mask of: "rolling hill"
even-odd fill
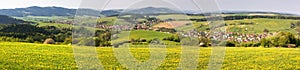
[[[25,23],[31,23],[33,22],[29,22],[22,20],[18,19],[7,16],[3,15],[0,15],[0,24],[12,24]]]
[[[181,12],[181,11],[168,8],[158,7],[149,7],[133,9],[116,9],[104,10],[100,12],[101,11],[90,9],[84,9],[86,8],[78,9],[72,9],[60,7],[43,7],[34,6],[25,8],[5,9],[0,9],[0,15],[4,15],[17,17],[32,16],[73,16],[79,13],[80,14],[79,16],[85,15],[88,16],[100,16],[99,13],[102,15],[107,16],[116,16],[122,13],[123,14],[183,14],[183,13],[191,15],[191,14],[195,15],[197,14],[201,14],[201,12],[197,12],[192,10],[183,10],[183,12]],[[259,14],[271,14],[288,15],[297,15],[295,14],[286,13],[274,12],[256,11],[237,11],[221,10],[222,14],[252,14],[250,13]],[[202,15],[204,14],[206,13],[202,13]],[[80,12],[77,11],[79,10]]]
[[[33,6],[31,7],[23,8],[7,9],[1,9],[0,11],[0,15],[14,16],[16,17],[33,16],[74,16],[76,13],[77,9],[71,9],[60,7],[43,7]],[[95,10],[89,9],[78,9],[82,11],[79,13],[84,14],[90,16],[94,16],[100,12]]]
[[[14,16],[16,17],[33,16],[73,16],[79,13],[80,15],[95,16],[99,16],[99,13],[102,15],[109,16],[114,16],[118,15],[124,11],[126,9],[118,9],[104,10],[100,13],[100,11],[91,9],[72,9],[60,7],[43,7],[34,6],[25,8],[5,9],[0,9],[0,15]],[[139,13],[146,14],[157,14],[174,13],[181,13],[181,12],[167,8],[161,8],[149,7],[145,7],[147,8],[131,9],[126,10],[126,13],[135,14],[141,14]],[[77,11],[79,10],[80,12]]]
[[[8,9],[4,9],[0,10],[0,14],[2,15],[13,16],[19,17],[28,16],[71,16],[75,14],[76,12],[77,11],[73,9],[69,9],[58,7],[42,7],[32,6],[34,7],[22,8]]]
[[[130,10],[130,8],[128,11],[124,11],[127,13],[136,14],[171,14],[176,13],[174,14],[178,13],[182,13],[181,12],[177,10],[173,10],[168,8],[162,8],[150,7],[146,7],[144,8],[134,9]]]

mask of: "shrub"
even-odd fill
[[[25,41],[30,43],[34,43],[34,39],[30,37],[27,37],[25,40]]]
[[[9,37],[0,37],[0,41],[9,42],[19,42],[21,40],[19,38]]]
[[[270,47],[271,42],[269,42],[271,41],[266,38],[263,38],[260,42],[260,46],[265,47]]]
[[[294,44],[299,45],[300,43],[299,38],[298,38],[293,34],[289,32],[279,32],[279,33],[275,35],[270,37],[264,38],[259,42],[261,46],[265,47],[269,47],[273,46],[276,47],[287,47],[288,44]]]
[[[180,42],[180,39],[178,35],[172,35],[172,36],[165,38],[162,39],[165,40],[177,42]]]
[[[227,41],[226,44],[226,46],[231,47],[235,47],[236,45],[237,44],[231,41]]]
[[[64,45],[68,44],[71,44],[72,42],[72,38],[65,38],[64,42],[61,44],[66,44]]]
[[[147,42],[147,40],[145,39],[141,39],[141,42]]]

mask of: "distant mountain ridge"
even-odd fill
[[[71,16],[75,14],[76,12],[76,10],[74,9],[68,9],[60,7],[42,7],[34,6],[32,7],[24,8],[8,9],[4,9],[0,10],[0,15],[14,16],[18,17],[29,16]]]
[[[183,14],[183,12],[178,11],[180,10],[175,10],[167,8],[162,8],[150,7],[146,7],[144,8],[134,9],[130,9],[126,11],[125,12],[125,13],[138,14],[164,14],[168,13],[171,14],[175,14],[180,13],[178,14]]]
[[[254,11],[240,10],[222,10],[222,12],[221,10],[222,14],[256,14],[254,13],[258,14],[256,13],[263,14],[274,14],[283,15],[287,15],[300,16],[299,14],[294,14],[282,12],[273,12],[267,11],[269,12],[263,11]]]
[[[83,15],[90,16],[100,16],[100,14],[106,16],[117,16],[121,14],[206,14],[204,13],[198,12],[191,10],[184,10],[180,11],[167,8],[148,7],[136,9],[120,9],[104,10],[100,13],[101,12],[96,10],[90,9],[71,9],[60,7],[43,7],[34,6],[25,8],[5,9],[0,9],[0,15],[4,15],[17,17],[30,16],[72,16],[76,15],[83,16]],[[291,15],[297,15],[295,14],[284,13],[274,12],[270,12],[252,11],[234,11],[222,10],[221,12],[224,14],[246,14],[253,13],[272,14]]]
[[[31,7],[23,8],[7,9],[0,9],[0,15],[15,16],[15,17],[32,16],[71,16],[78,15],[83,16],[81,15],[94,16],[100,16],[100,14],[107,16],[116,15],[117,15],[122,11],[124,10],[105,10],[100,13],[101,12],[96,10],[90,9],[72,9],[60,7],[43,7],[33,6]]]
[[[33,6],[31,7],[24,8],[8,9],[0,9],[0,15],[14,16],[18,17],[29,16],[69,16],[80,15],[95,16],[99,16],[100,14],[105,16],[114,16],[118,15],[124,11],[124,9],[106,10],[104,10],[100,13],[101,12],[96,10],[90,9],[71,9],[60,7],[43,7]],[[148,7],[144,8],[136,9],[126,10],[125,13],[136,14],[153,14],[170,13],[181,13],[178,11],[166,8],[159,8],[151,7]]]

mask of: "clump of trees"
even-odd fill
[[[172,41],[176,42],[180,42],[180,39],[178,35],[176,34],[171,36],[170,36],[166,38],[163,38],[163,40]]]
[[[97,37],[96,35],[95,40],[96,46],[111,46],[111,43],[109,42],[111,39],[112,33],[108,31],[103,33],[97,34]]]
[[[147,43],[149,42],[145,39],[139,38],[134,39],[136,38],[131,38],[130,43],[132,43],[134,45],[143,45]]]
[[[28,24],[6,24],[8,25],[1,26],[0,33],[0,41],[9,42],[20,42],[35,43],[54,44],[74,44],[88,46],[95,46],[99,47],[99,46],[103,47],[104,46],[111,46],[110,40],[111,40],[112,33],[108,30],[97,30],[94,32],[92,32],[94,36],[93,36],[86,38],[81,38],[80,39],[80,34],[76,35],[73,35],[74,37],[78,36],[79,38],[77,38],[73,39],[72,32],[73,29],[81,29],[79,30],[74,30],[77,31],[82,31],[84,32],[89,30],[86,28],[60,28],[53,26],[46,26],[40,27],[36,25]]]
[[[8,24],[4,26],[1,26],[0,33],[1,41],[9,41],[20,42],[37,43],[43,43],[47,38],[51,38],[55,40],[58,43],[63,43],[66,38],[70,38],[72,33],[72,29],[70,28],[58,28],[54,26],[46,26],[40,27],[36,25],[28,24]]]
[[[111,39],[111,35],[113,34],[109,31],[108,30],[104,31],[100,30],[96,30],[95,35],[90,37],[82,36],[81,38],[79,33],[78,35],[72,35],[76,37],[77,38],[72,37],[74,38],[73,40],[71,39],[72,44],[74,44],[84,46],[90,46],[101,47],[112,46],[110,41]],[[81,27],[80,29],[82,29]],[[68,37],[67,39],[69,39]]]
[[[261,46],[266,47],[290,47],[291,43],[292,44],[296,46],[300,46],[300,37],[296,36],[296,35],[289,32],[279,32],[279,33],[273,36],[267,37],[268,38],[263,38],[260,42]]]
[[[1,41],[4,42],[20,42],[21,40],[22,39],[11,37],[0,37],[0,43]]]

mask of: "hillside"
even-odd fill
[[[181,12],[177,10],[173,10],[168,8],[162,8],[150,7],[147,7],[143,8],[136,9],[125,11],[125,13],[130,14],[170,14],[181,13]]]
[[[0,10],[0,14],[2,15],[15,16],[19,17],[26,16],[30,16],[28,15],[35,16],[71,16],[75,14],[77,12],[73,9],[69,9],[58,7],[40,7],[35,6],[31,7],[25,8],[7,9],[4,9]]]
[[[0,15],[0,24],[9,24],[14,23],[12,24],[25,23],[31,23],[29,22],[28,22],[18,19],[13,18],[8,16],[2,15]]]
[[[34,6],[25,8],[7,9],[1,9],[0,11],[0,15],[14,16],[18,17],[29,16],[73,16],[77,14],[78,12],[80,15],[95,16],[99,16],[99,11],[91,9],[71,9],[60,7],[43,7]],[[130,13],[175,13],[178,12],[167,8],[160,8],[148,7],[146,8],[136,9],[130,10]],[[101,13],[102,15],[109,16],[119,15],[123,10],[124,9],[115,9],[111,10],[103,10]],[[77,11],[79,10],[80,12]]]
[[[43,7],[33,6],[31,7],[23,8],[7,9],[1,9],[0,11],[0,15],[14,16],[18,17],[29,16],[74,16],[76,13],[77,9],[71,9],[60,7]],[[79,9],[82,10],[81,14],[84,14],[90,16],[95,16],[96,13],[98,13],[100,12],[95,10],[89,9]]]
[[[1,9],[0,11],[0,15],[14,16],[18,17],[29,16],[73,16],[79,13],[81,17],[81,15],[94,16],[99,16],[99,11],[91,9],[71,9],[60,7],[43,7],[34,6],[25,8],[5,9]],[[177,13],[179,12],[166,8],[162,8],[146,7],[148,8],[134,9],[133,9],[128,12],[133,13]],[[114,9],[112,10],[103,10],[100,14],[107,16],[111,16],[118,15],[125,9]],[[77,11],[79,10],[80,12]]]

